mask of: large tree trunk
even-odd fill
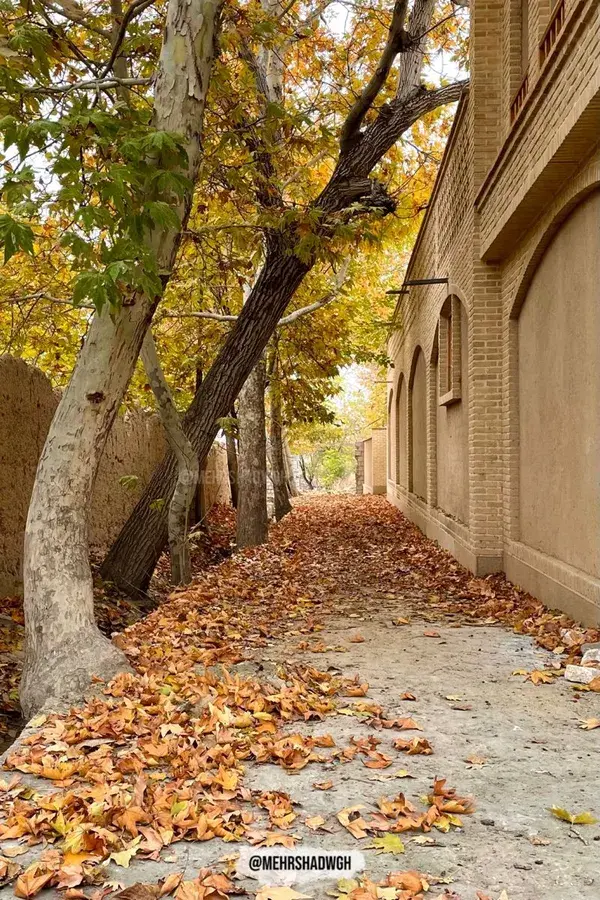
[[[218,420],[227,415],[238,394],[260,357],[279,319],[311,265],[298,259],[282,235],[272,240],[260,274],[236,322],[211,368],[199,388],[184,418],[184,427],[198,454],[201,467],[218,432]],[[173,457],[170,453],[159,466],[147,488],[108,554],[102,566],[103,577],[116,583],[126,592],[146,589],[167,537],[167,526],[165,514],[151,505],[154,499],[170,497],[175,483],[176,469]]]
[[[178,470],[176,485],[169,505],[168,522],[168,535],[171,563],[171,580],[176,585],[188,585],[191,580],[191,563],[188,538],[190,519],[190,513],[197,491],[199,475],[198,458],[189,440],[185,434],[172,395],[161,368],[152,333],[149,329],[142,346],[141,358],[158,406],[160,417],[167,436],[169,445],[176,458]]]
[[[239,548],[263,544],[267,540],[268,532],[266,458],[265,397],[266,378],[265,361],[261,358],[247,380],[240,393],[238,403],[239,443],[239,501],[237,517],[237,544]]]
[[[271,478],[273,486],[275,519],[279,521],[292,510],[288,492],[283,440],[282,411],[282,401],[281,384],[275,367],[270,384],[270,440]]]
[[[104,445],[134,368],[146,332],[159,298],[139,294],[131,297],[117,312],[106,309],[95,315],[71,379],[52,421],[37,471],[26,527],[24,557],[25,658],[20,703],[27,717],[47,703],[55,706],[82,696],[94,674],[108,679],[128,665],[123,654],[99,632],[94,621],[93,588],[88,556],[87,515],[95,476]],[[218,7],[215,0],[170,0],[156,82],[153,123],[158,129],[185,135],[188,155],[188,174],[193,184],[200,162],[202,121],[213,56]],[[150,238],[161,271],[171,271],[180,235],[179,230],[156,230]],[[191,188],[176,206],[180,221],[186,223],[192,199]]]
[[[235,435],[229,429],[225,432],[228,473],[232,505],[234,509],[238,509],[239,489],[239,475],[238,452]]]

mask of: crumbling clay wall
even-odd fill
[[[8,356],[0,356],[0,595],[19,593],[21,589],[22,547],[26,517],[37,465],[52,418],[60,397],[43,373],[20,359]],[[90,513],[90,547],[100,554],[108,548],[126,520],[166,450],[166,442],[161,424],[155,415],[140,411],[118,417],[110,434],[97,476]],[[200,488],[202,508],[205,513],[215,502],[228,502],[229,498],[226,453],[220,445],[215,445],[210,454]],[[124,476],[136,476],[126,484],[119,483]]]

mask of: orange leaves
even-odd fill
[[[378,799],[376,812],[364,812],[366,806],[360,805],[344,808],[337,813],[338,820],[355,839],[361,839],[371,834],[389,833],[400,834],[411,831],[428,832],[433,828],[446,832],[452,827],[460,827],[462,823],[457,814],[469,814],[475,810],[471,799],[458,796],[455,789],[446,787],[445,779],[438,779],[434,781],[432,793],[428,797],[429,808],[425,812],[420,811],[401,793],[393,798],[382,797]]]
[[[406,753],[409,755],[429,755],[433,753],[433,749],[426,738],[418,738],[416,737],[411,740],[398,739],[393,743],[394,748]]]
[[[363,765],[368,768],[379,769],[386,768],[392,764],[393,758],[379,751],[370,751],[368,754],[366,759],[363,759]]]
[[[125,811],[115,818],[115,822],[127,830],[133,837],[137,837],[139,833],[137,825],[140,823],[145,823],[149,822],[149,818],[148,813],[138,806],[130,806]]]
[[[357,675],[352,681],[348,680],[344,682],[344,687],[343,691],[344,695],[354,697],[362,697],[366,696],[369,688],[368,682],[361,683]]]
[[[296,818],[296,813],[293,811],[292,804],[288,795],[282,792],[270,791],[260,795],[256,801],[257,805],[268,811],[270,821],[275,826],[284,830],[290,827],[293,822]]]
[[[592,730],[600,727],[600,718],[589,718],[581,721],[580,728],[586,730]]]
[[[193,881],[181,882],[177,888],[175,895],[175,900],[226,900],[234,889],[234,885],[228,877],[222,874],[213,874],[208,870],[201,870],[197,878]]]
[[[36,863],[20,875],[17,880],[14,891],[16,896],[20,898],[29,898],[33,897],[49,884],[54,877],[55,873],[51,870],[49,871],[41,864]]]
[[[458,796],[455,789],[446,787],[446,779],[440,778],[436,778],[434,782],[433,790],[432,794],[428,797],[429,802],[434,806],[442,813],[450,813],[454,814],[461,813],[469,814],[475,812],[475,807],[471,798],[466,798]]]
[[[511,674],[516,675],[524,675],[524,681],[530,681],[535,685],[546,684],[550,684],[554,683],[557,673],[550,671],[538,670],[534,670],[530,672],[526,670],[516,670]]]
[[[365,829],[367,824],[361,816],[359,811],[365,807],[361,805],[355,805],[357,806],[347,807],[339,811],[337,814],[338,821],[347,829],[354,838],[359,839],[369,836]]]

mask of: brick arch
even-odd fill
[[[427,357],[431,365],[434,361],[434,356],[437,352],[437,344],[439,329],[439,319],[443,309],[452,297],[456,297],[461,303],[462,311],[466,317],[468,323],[470,319],[471,306],[465,294],[457,284],[453,283],[449,283],[443,298],[439,301],[437,305],[432,334],[428,345],[429,349]]]
[[[394,404],[395,392],[393,386],[389,393],[387,415],[387,479],[393,480],[396,467],[393,450],[393,437],[395,433],[395,409]]]
[[[417,345],[414,350],[411,365],[408,388],[408,490],[425,500],[427,492],[427,381],[425,355],[421,346]]]
[[[407,390],[406,379],[402,371],[398,377],[395,390],[395,428],[394,432],[395,440],[395,478],[396,484],[402,487],[407,487]]]

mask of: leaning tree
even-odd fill
[[[387,187],[386,162],[398,141],[414,124],[429,113],[459,99],[468,83],[463,80],[430,88],[424,83],[429,40],[439,24],[440,28],[456,10],[433,0],[397,0],[391,12],[385,42],[373,71],[360,87],[352,76],[344,99],[353,98],[338,131],[338,153],[325,184],[315,197],[304,205],[289,202],[286,190],[294,175],[281,179],[274,160],[278,149],[272,135],[280,132],[286,101],[274,102],[270,80],[274,69],[265,67],[265,55],[250,40],[242,41],[240,54],[254,80],[257,97],[262,107],[261,123],[271,123],[269,139],[240,116],[238,128],[252,153],[263,210],[270,214],[263,228],[264,259],[242,310],[184,416],[184,426],[202,464],[219,429],[219,420],[226,415],[260,357],[284,312],[309,272],[348,232],[354,222],[395,212],[396,202]],[[103,563],[102,574],[126,590],[145,590],[167,539],[168,528],[164,510],[154,501],[170,497],[176,480],[176,462],[171,454],[160,465]],[[270,13],[268,32],[274,52],[266,56],[281,65],[291,44],[283,23],[293,4],[287,4]],[[319,182],[315,174],[323,165],[322,153],[318,153],[307,163],[308,183]],[[316,4],[314,23],[322,13],[324,4]],[[306,38],[306,24],[299,34]],[[368,45],[368,31],[362,36]],[[390,86],[395,72],[395,88]]]
[[[20,702],[28,715],[47,702],[80,696],[94,674],[107,678],[127,665],[124,655],[98,631],[94,619],[92,580],[88,556],[87,513],[98,463],[155,310],[171,271],[182,231],[189,216],[202,153],[201,134],[219,16],[219,0],[170,0],[165,4],[135,0],[123,10],[119,0],[84,5],[37,0],[1,7],[1,128],[6,148],[15,148],[14,159],[4,166],[3,197],[10,207],[0,220],[6,260],[18,250],[35,251],[36,233],[43,228],[45,214],[60,215],[61,242],[75,275],[73,303],[96,306],[78,360],[50,427],[36,476],[26,527],[24,561],[25,658]]]

